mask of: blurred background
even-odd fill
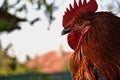
[[[65,36],[61,36],[61,32],[63,28],[62,25],[62,17],[66,9],[69,5],[70,3],[72,4],[74,0],[23,0],[0,0],[0,80],[62,80],[71,80],[70,74],[69,61],[70,57],[73,52],[73,50],[69,48],[68,44],[67,43],[67,35]],[[120,16],[120,0],[96,0],[98,4],[98,10],[96,11],[108,11],[113,13],[117,16]]]

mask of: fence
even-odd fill
[[[8,76],[0,76],[0,80],[71,80],[71,77],[69,72],[65,72],[67,73],[62,73],[48,74],[28,74],[22,75]]]

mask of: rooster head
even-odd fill
[[[64,12],[62,24],[64,28],[61,34],[63,35],[69,33],[68,36],[68,43],[71,48],[75,50],[79,45],[84,34],[90,29],[91,25],[91,21],[90,21],[92,18],[91,14],[92,15],[93,15],[97,9],[98,6],[95,0],[90,0],[87,4],[87,1],[85,0],[83,2],[83,4],[81,0],[79,0],[78,5],[77,2],[74,0],[74,3],[73,8],[70,3],[69,8],[70,9],[66,8],[65,14]]]

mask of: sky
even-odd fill
[[[47,18],[45,17],[44,12],[43,14],[44,9],[39,11],[36,11],[31,8],[33,8],[30,4],[26,4],[28,5],[29,12],[28,15],[25,15],[25,13],[24,12],[16,14],[18,15],[16,16],[24,17],[26,16],[27,18],[29,21],[39,16],[41,19],[42,20],[35,23],[35,24],[31,26],[28,22],[22,22],[18,24],[23,28],[20,30],[16,30],[12,32],[9,34],[5,33],[0,36],[1,40],[2,40],[2,44],[3,48],[6,48],[8,44],[12,43],[13,44],[11,48],[8,52],[9,56],[13,57],[17,57],[18,61],[22,63],[25,61],[26,61],[26,55],[29,55],[30,58],[33,59],[38,55],[41,55],[47,52],[52,50],[56,50],[62,45],[64,50],[67,51],[73,50],[68,46],[67,41],[67,35],[63,36],[61,36],[61,32],[63,28],[62,25],[62,17],[66,8],[67,6],[68,8],[69,3],[73,3],[74,0],[56,0],[55,4],[58,5],[59,5],[59,9],[54,12],[54,17],[56,18],[51,25],[50,30],[47,30],[48,24]],[[105,7],[106,5],[109,6],[113,5],[112,9],[116,14],[119,9],[119,7],[115,1],[117,0],[98,0],[98,2],[100,6],[98,10],[99,11],[105,11],[109,10]],[[46,0],[50,3],[55,0]],[[9,11],[12,13],[14,13],[14,10],[12,9]],[[100,2],[103,1],[105,2]],[[119,1],[120,3],[120,0]]]

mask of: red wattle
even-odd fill
[[[72,48],[74,50],[75,50],[78,44],[79,39],[80,35],[81,34],[77,35],[79,34],[75,34],[75,32],[70,32],[72,33],[68,34],[68,43],[71,49]]]
[[[73,31],[68,35],[68,43],[70,47],[74,50],[78,48],[83,37],[85,33],[89,30],[91,26],[86,26],[82,31],[81,33],[77,33]]]

